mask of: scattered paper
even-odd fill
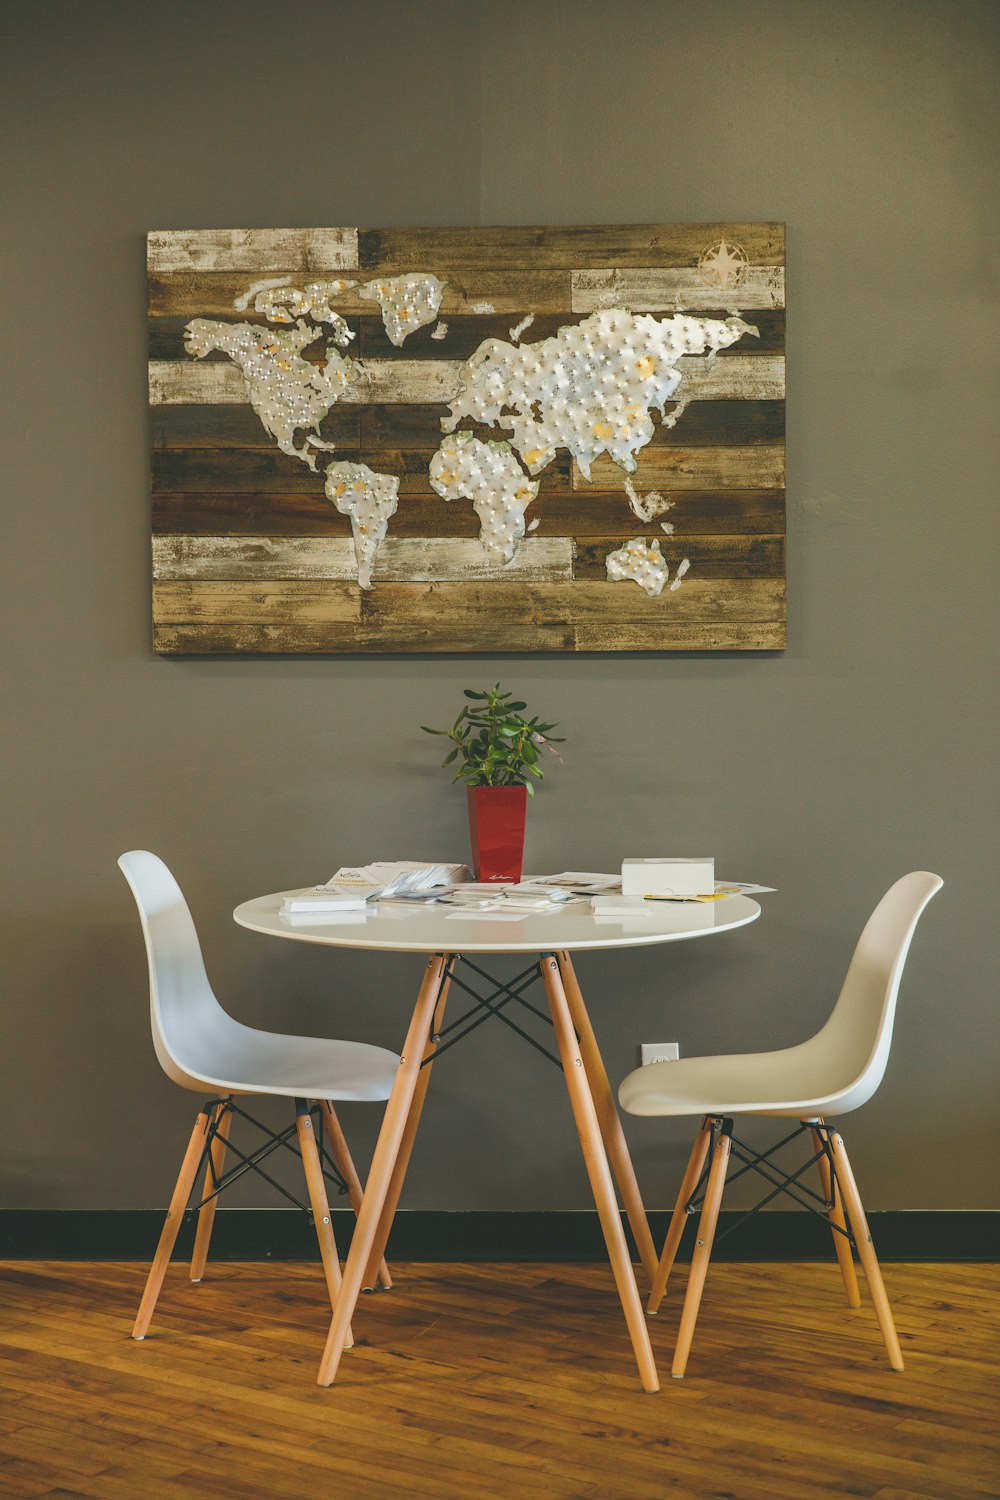
[[[754,883],[746,883],[728,881],[724,882],[716,882],[715,889],[717,894],[731,895],[735,894],[748,895],[763,893],[776,893],[777,889]]]
[[[464,909],[459,908],[446,912],[446,919],[453,920],[462,920],[478,922],[483,921],[522,921],[531,913],[520,911],[514,911],[495,908],[478,909],[469,907]]]

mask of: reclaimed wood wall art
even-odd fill
[[[155,649],[167,653],[713,650],[780,649],[784,644],[784,240],[782,226],[768,223],[581,227],[167,231],[148,235]]]

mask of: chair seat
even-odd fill
[[[750,1113],[806,1117],[834,1111],[843,1091],[832,1085],[830,1065],[822,1050],[812,1045],[813,1040],[781,1051],[696,1057],[650,1064],[636,1069],[624,1079],[619,1088],[619,1102],[628,1113],[640,1116],[732,1115]]]
[[[191,1068],[192,1077],[219,1091],[252,1094],[258,1093],[334,1101],[381,1101],[389,1098],[399,1065],[398,1055],[384,1048],[357,1042],[275,1034],[235,1025],[227,1030],[226,1045],[216,1049],[212,1076]]]

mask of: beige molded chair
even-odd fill
[[[619,1087],[621,1106],[632,1115],[702,1117],[674,1210],[648,1304],[649,1313],[658,1311],[688,1216],[696,1210],[703,1189],[699,1223],[672,1368],[675,1379],[685,1374],[731,1157],[777,1186],[764,1202],[784,1191],[805,1207],[819,1206],[829,1219],[849,1305],[861,1306],[851,1244],[857,1248],[892,1368],[903,1369],[899,1343],[862,1203],[840,1133],[828,1125],[824,1117],[856,1109],[870,1098],[882,1081],[888,1060],[899,985],[912,936],[924,908],[944,883],[936,874],[915,871],[897,881],[879,903],[862,932],[835,1007],[824,1027],[807,1042],[776,1052],[699,1057],[644,1066],[630,1074]],[[734,1116],[741,1114],[794,1117],[799,1127],[768,1151],[760,1154],[734,1136]],[[815,1155],[791,1176],[769,1160],[779,1150],[804,1132],[810,1136]],[[813,1162],[818,1166],[822,1198],[801,1184],[802,1175]]]
[[[138,906],[148,959],[152,1037],[157,1057],[168,1077],[181,1086],[210,1096],[199,1112],[185,1154],[132,1333],[135,1339],[145,1338],[195,1181],[203,1166],[205,1170],[190,1277],[198,1283],[204,1274],[219,1193],[247,1171],[257,1172],[299,1207],[306,1207],[261,1168],[261,1161],[281,1147],[301,1157],[331,1303],[340,1287],[341,1273],[326,1190],[327,1180],[349,1195],[355,1214],[361,1210],[362,1189],[333,1105],[333,1100],[383,1101],[388,1099],[400,1060],[395,1053],[368,1044],[262,1032],[238,1023],[219,1004],[207,978],[196,930],[180,888],[163,861],[148,851],[130,851],[118,860]],[[237,1100],[252,1095],[280,1095],[294,1100],[295,1123],[277,1134],[252,1117]],[[250,1124],[265,1136],[264,1142],[245,1152],[229,1137],[234,1118]],[[392,1285],[384,1259],[378,1276],[384,1288]],[[238,1164],[226,1172],[227,1150],[238,1158]]]

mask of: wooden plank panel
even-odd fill
[[[685,409],[674,428],[665,430],[658,420],[649,447],[754,445],[780,442],[785,430],[785,405],[782,400],[766,401],[693,401]],[[446,405],[378,404],[360,409],[360,442],[365,447],[434,451],[441,441],[441,419],[449,414]],[[476,431],[485,436],[487,429],[476,427]],[[264,446],[248,442],[245,446]],[[167,446],[183,446],[176,442]]]
[[[380,622],[376,625],[302,622],[270,624],[155,625],[153,649],[162,654],[206,655],[225,654],[365,654],[431,652],[480,652],[487,650],[510,652],[569,651],[576,650],[576,629],[562,622],[516,627],[485,615],[474,632],[457,641],[447,628],[428,621],[416,624]]]
[[[360,229],[359,234],[359,263],[372,272],[435,270],[435,266],[516,268],[543,265],[573,269],[655,265],[671,267],[695,266],[705,248],[722,240],[742,246],[751,265],[779,265],[784,263],[784,225],[777,223],[730,224],[706,223],[679,225],[536,226],[492,226],[485,228],[416,228]]]
[[[151,408],[153,450],[196,449],[243,449],[274,453],[274,442],[251,407],[245,403],[238,406],[208,405],[159,405]],[[361,441],[361,407],[347,407],[338,402],[323,421],[321,431],[325,439],[346,447],[357,448]],[[441,413],[447,413],[447,407],[440,406]],[[380,447],[395,445],[384,442]]]
[[[265,451],[200,448],[153,451],[151,465],[153,493],[204,493],[252,492],[258,495],[308,492],[323,493],[323,476],[288,455]],[[377,473],[399,476],[399,493],[433,494],[428,471],[428,455],[425,451],[353,449],[339,447],[334,454],[336,461],[365,462]],[[570,459],[562,453],[538,476],[539,496],[570,490]]]
[[[164,650],[302,650],[773,649],[784,640],[784,234],[777,223],[479,228],[155,231],[149,236],[150,362],[156,643]],[[636,517],[624,492],[625,473],[605,455],[585,482],[565,451],[540,476],[540,493],[526,517],[532,528],[512,567],[496,574],[477,541],[481,522],[468,501],[444,502],[429,489],[428,462],[441,440],[441,423],[461,387],[465,363],[487,339],[509,340],[511,328],[531,315],[521,340],[529,347],[606,305],[667,316],[679,305],[712,316],[740,306],[761,332],[712,358],[685,359],[677,427],[656,425],[633,478],[641,493],[655,487],[673,501],[663,525]],[[333,459],[364,463],[399,480],[399,504],[379,553],[372,591],[358,590],[351,524],[323,494],[324,454],[315,473],[279,451],[251,409],[242,373],[221,351],[195,362],[184,349],[184,325],[197,316],[267,326],[261,315],[234,306],[254,282],[286,277],[292,286],[345,273],[352,284],[336,302],[357,335],[350,348],[358,378],[321,425]],[[432,272],[445,282],[437,330],[426,324],[399,348],[388,340],[378,309],[359,295],[365,280],[408,272]],[[633,585],[607,581],[606,555],[635,535],[657,536],[672,567],[684,556],[692,566],[682,588],[652,601]],[[722,240],[745,251],[739,287],[724,291],[698,261]],[[322,364],[329,334],[318,323],[306,359]],[[462,429],[493,442],[504,430],[464,422]]]
[[[350,270],[358,266],[358,232],[356,228],[309,229],[152,231],[147,235],[147,264],[150,271],[158,273],[192,270],[209,271],[218,269],[258,272],[271,275],[275,266],[289,267],[299,271],[319,272]]]
[[[466,268],[440,263],[431,270],[446,283],[440,308],[441,318],[470,313],[476,303],[491,302],[498,314],[570,312],[572,297],[570,272],[534,264],[518,270],[486,267]],[[252,311],[237,314],[234,305],[256,278],[243,270],[184,270],[162,272],[151,269],[148,282],[150,315],[156,317],[226,317],[257,321]],[[344,316],[372,315],[373,304],[359,296],[360,287],[370,278],[366,271],[343,279],[357,280],[357,285],[342,292],[336,299],[336,307]],[[268,278],[290,278],[293,284],[303,285],[303,270],[279,262],[265,271]]]
[[[755,488],[781,487],[784,482],[784,444],[762,444],[757,446],[735,447],[647,447],[638,454],[638,470],[630,477],[637,489],[663,487],[668,490],[705,489],[723,489],[729,485],[749,485]],[[591,466],[589,482],[581,473],[575,460],[572,465],[572,483],[575,491],[585,491],[591,487],[606,489],[624,480],[623,470],[607,455],[602,453]]]
[[[784,578],[784,538],[779,536],[664,535],[657,526],[644,527],[638,521],[630,533],[575,541],[576,556],[573,568],[576,578],[606,578],[606,558],[610,552],[621,547],[632,537],[639,535],[658,539],[663,557],[673,572],[682,560],[688,559],[692,568],[688,578],[734,578],[755,577]]]
[[[485,615],[472,634],[457,634],[447,625],[427,619],[415,624],[380,621],[377,626],[302,623],[266,625],[158,625],[154,631],[154,647],[161,654],[361,654],[431,652],[453,653],[575,651],[621,651],[640,652],[782,650],[787,642],[784,621],[695,622],[687,623],[666,620],[653,630],[646,622],[604,624],[591,620],[574,625],[550,622],[519,626]]]
[[[587,314],[603,308],[625,306],[636,313],[684,311],[699,312],[709,309],[738,308],[742,311],[785,308],[784,266],[750,266],[744,273],[738,285],[724,290],[709,276],[697,270],[663,267],[628,267],[573,271],[571,307],[573,311]]]
[[[509,343],[511,329],[515,324],[515,313],[508,311],[497,315],[447,318],[447,337],[435,340],[432,325],[427,325],[407,337],[403,346],[397,348],[388,339],[381,318],[363,317],[351,322],[359,327],[358,346],[362,358],[433,358],[466,360],[475,353],[484,340],[494,338]],[[759,332],[759,337],[744,337],[739,344],[718,352],[720,360],[732,358],[739,352],[744,355],[783,353],[785,345],[785,316],[783,308],[769,308],[753,314],[750,320]],[[555,335],[561,327],[576,325],[590,314],[582,312],[562,312],[554,314],[539,314],[519,340],[524,345],[532,345]],[[728,312],[716,303],[704,315],[726,317]]]
[[[154,624],[202,623],[206,624],[294,622],[352,622],[359,618],[361,590],[354,584],[340,582],[260,581],[171,580],[154,582],[153,606]]]
[[[244,581],[355,581],[358,572],[353,541],[343,537],[313,538],[166,535],[153,537],[153,577],[159,580],[197,579]],[[574,543],[569,537],[524,538],[513,561],[500,571],[490,563],[478,540],[427,537],[403,538],[388,536],[380,545],[373,569],[373,581],[480,581],[501,578],[504,582],[572,580],[574,573]]]
[[[459,392],[461,363],[453,360],[359,360],[361,377],[340,398],[344,404],[451,402]],[[709,364],[701,357],[686,356],[683,367],[684,389],[690,400],[783,400],[785,393],[785,357],[772,354],[735,354]],[[246,404],[246,388],[240,372],[230,361],[218,362],[210,359],[205,361],[149,361],[150,404]]]
[[[358,336],[351,346],[352,355],[393,359],[428,359],[467,360],[486,339],[495,338],[508,342],[517,314],[511,311],[490,315],[447,317],[447,336],[442,339],[433,337],[437,324],[427,324],[411,333],[400,347],[393,345],[386,334],[382,317],[371,313],[367,303],[364,314],[345,313]],[[739,343],[719,352],[719,359],[731,358],[737,352],[749,355],[784,352],[786,315],[781,308],[755,311],[752,321],[760,336],[743,338]],[[184,331],[190,319],[183,316],[159,316],[148,318],[149,357],[154,360],[190,360],[184,345]],[[570,312],[540,313],[520,339],[523,344],[532,344],[556,334],[561,326],[578,324],[587,314]],[[324,363],[326,339],[319,335],[316,344],[303,351],[303,357],[317,364]],[[239,314],[239,321],[263,327],[268,326],[263,316]],[[213,351],[206,359],[223,362],[227,357],[220,351]],[[725,309],[716,307],[708,315],[726,317]],[[231,311],[221,316],[236,317]]]
[[[152,507],[153,529],[157,534],[226,535],[350,535],[349,518],[336,510],[321,492],[294,494],[216,493],[155,494]],[[683,491],[666,517],[679,535],[739,535],[782,534],[785,529],[785,490],[732,490],[724,491]],[[640,535],[644,524],[634,514],[623,491],[588,493],[585,505],[573,492],[555,493],[535,502],[527,512],[528,521],[539,520],[536,536],[585,536]],[[476,537],[481,523],[469,503],[403,494],[391,522],[392,536],[437,536]]]
[[[589,622],[659,625],[666,618],[674,622],[708,621],[773,620],[783,618],[784,581],[776,579],[702,579],[687,577],[679,590],[651,597],[631,581],[612,584],[590,580],[519,587],[500,582],[489,585],[390,583],[362,594],[361,617],[367,622],[394,620],[411,624],[448,622],[458,630],[472,627],[480,614],[490,613],[518,626],[539,622],[575,624]]]

